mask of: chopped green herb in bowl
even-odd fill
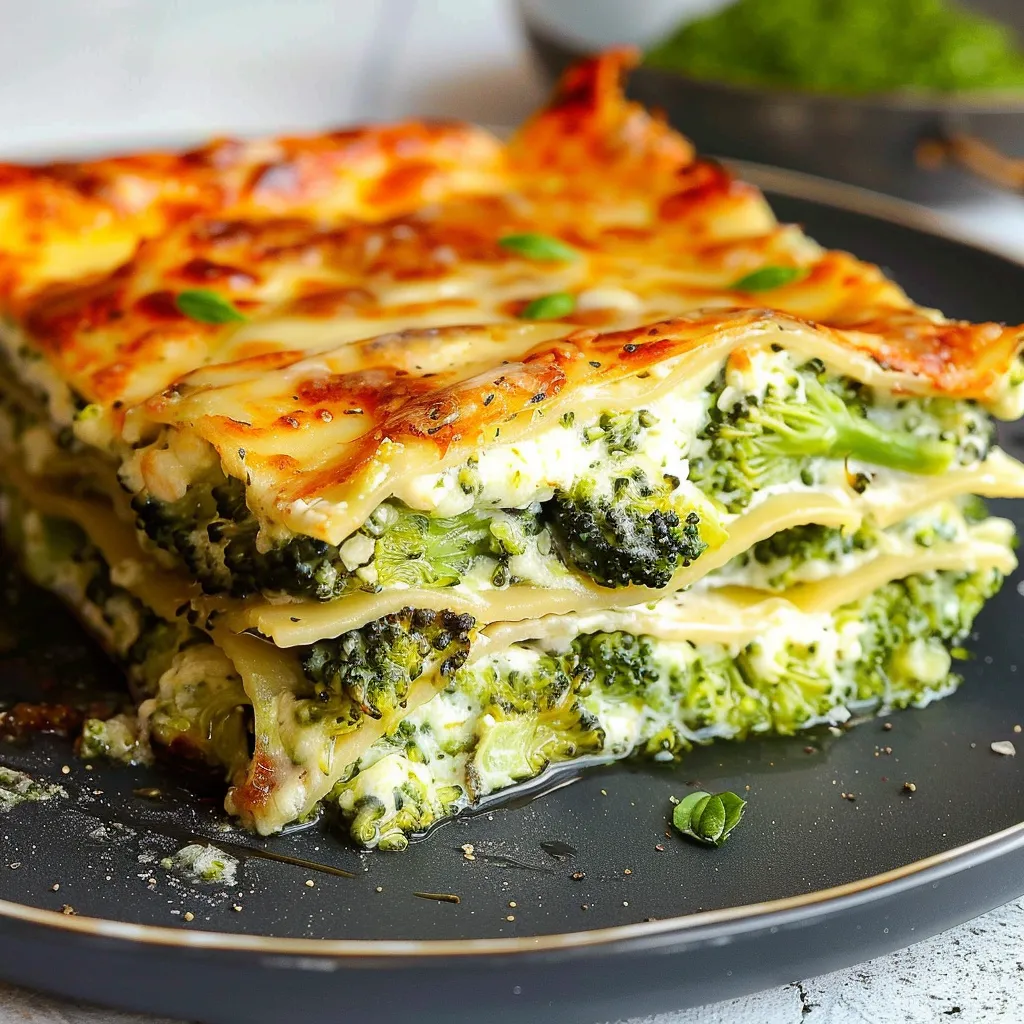
[[[649,66],[683,73],[698,78],[732,83],[848,94],[863,94],[909,90],[947,92],[982,90],[1024,90],[1024,52],[1009,27],[960,6],[952,0],[740,0],[713,15],[685,24],[650,50],[645,59]]]

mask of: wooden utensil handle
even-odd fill
[[[975,136],[957,133],[943,138],[928,138],[920,140],[915,151],[915,160],[922,169],[933,170],[947,162],[952,162],[986,181],[999,187],[1015,191],[1024,191],[1024,158],[1017,158],[1006,155],[989,143]]]

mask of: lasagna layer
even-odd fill
[[[506,145],[470,126],[413,123],[266,141],[220,140],[198,149],[68,164],[0,167],[0,447],[7,535],[32,577],[73,606],[126,671],[140,716],[89,723],[85,749],[135,759],[153,752],[204,766],[227,782],[226,808],[263,834],[337,804],[361,844],[399,847],[408,832],[567,759],[678,754],[695,742],[843,720],[853,709],[926,702],[952,687],[950,651],[1013,562],[1010,525],[987,517],[977,498],[1024,496],[1024,467],[993,445],[992,417],[1015,418],[1024,407],[1021,327],[962,323],[916,305],[876,267],[822,247],[775,219],[760,192],[738,181],[621,93],[625,54],[609,53],[568,72],[553,100]]]
[[[4,510],[8,535],[19,542],[31,578],[60,594],[94,630],[127,672],[140,701],[141,739],[120,720],[88,725],[85,750],[145,759],[148,743],[160,755],[210,767],[229,783],[227,807],[249,825],[266,834],[316,813],[321,801],[334,799],[359,822],[352,833],[363,843],[402,844],[385,813],[371,843],[364,808],[378,806],[381,773],[391,780],[410,738],[428,746],[429,757],[406,749],[400,764],[428,795],[442,790],[454,799],[428,798],[423,808],[455,810],[543,770],[545,764],[588,754],[607,759],[644,751],[676,755],[693,742],[754,732],[786,732],[823,721],[841,722],[854,709],[924,702],[952,688],[947,647],[964,636],[982,601],[1014,565],[1011,524],[991,517],[972,523],[953,502],[922,513],[885,547],[844,575],[814,573],[820,578],[774,593],[729,585],[704,587],[631,608],[495,624],[479,632],[459,617],[410,608],[335,639],[292,652],[253,637],[197,628],[188,602],[171,608],[178,596],[111,515],[96,505],[61,496],[27,498],[8,487]],[[698,729],[695,713],[711,692],[679,666],[715,664],[736,680]],[[591,674],[622,645],[642,651],[649,662],[625,653],[615,669],[618,695],[595,690]],[[899,623],[901,614],[914,620],[908,632],[863,639],[864,623]],[[527,716],[543,711],[548,732],[531,753],[522,746],[538,727]],[[586,744],[573,734],[583,706],[595,723]],[[425,810],[408,820],[407,832],[426,825]],[[498,707],[505,715],[487,740]],[[812,668],[821,678],[800,688]],[[556,663],[558,703],[550,689]],[[568,732],[560,738],[551,732],[560,721]],[[773,675],[765,658],[779,658]]]
[[[0,167],[0,341],[17,387],[43,405],[55,439],[102,460],[128,491],[138,525],[153,543],[174,554],[210,593],[350,603],[383,592],[462,588],[463,608],[485,622],[524,613],[537,588],[560,591],[560,609],[591,601],[628,605],[689,584],[738,529],[737,519],[780,491],[884,501],[903,475],[938,475],[986,458],[989,413],[1013,417],[1023,401],[1019,327],[955,322],[913,304],[878,268],[822,247],[774,219],[761,194],[694,155],[689,144],[623,96],[617,82],[626,57],[611,53],[573,70],[550,103],[507,146],[468,126],[404,125],[296,139],[216,143],[185,154],[153,154],[67,165]]]
[[[494,793],[533,778],[552,765],[570,761],[603,761],[636,756],[671,762],[696,744],[759,735],[787,735],[820,724],[839,725],[857,714],[910,706],[921,707],[952,692],[958,684],[949,649],[969,634],[975,614],[1002,583],[1004,563],[971,571],[929,571],[890,581],[870,593],[832,610],[809,612],[781,597],[773,601],[746,593],[721,598],[723,612],[734,599],[741,610],[760,617],[754,636],[720,630],[717,640],[685,629],[674,635],[617,630],[578,634],[565,642],[521,642],[466,666],[438,696],[408,716],[395,732],[375,743],[325,800],[339,808],[356,844],[404,849],[409,835]]]
[[[695,583],[752,548],[762,555],[774,534],[800,528],[865,537],[911,516],[915,508],[957,495],[1011,496],[1024,494],[1024,468],[992,445],[989,415],[974,401],[891,394],[830,372],[821,360],[755,341],[733,352],[686,401],[673,392],[631,411],[603,411],[596,421],[580,423],[570,412],[532,441],[485,448],[458,466],[414,478],[403,498],[378,504],[367,523],[337,546],[298,536],[266,548],[240,484],[192,448],[197,479],[172,503],[145,492],[129,498],[102,457],[51,429],[38,405],[20,395],[8,376],[0,442],[8,460],[58,489],[106,495],[126,522],[135,522],[143,545],[170,565],[180,565],[202,588],[201,614],[222,616],[226,628],[257,631],[285,647],[332,637],[409,606],[472,616],[477,624],[643,602]],[[185,441],[175,436],[177,466]]]

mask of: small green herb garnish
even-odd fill
[[[103,414],[102,406],[95,404],[88,404],[74,413],[74,420],[77,422],[84,422],[100,418]]]
[[[674,827],[682,834],[705,845],[720,846],[743,817],[746,801],[729,791],[718,794],[697,791],[688,795],[675,806],[672,818]]]
[[[535,233],[505,235],[497,241],[501,247],[532,260],[568,262],[575,260],[580,256],[577,250],[557,238]]]
[[[575,310],[576,304],[575,298],[572,294],[564,292],[556,292],[534,299],[525,306],[519,314],[519,318],[533,320],[547,320],[558,319],[569,315]]]
[[[801,279],[807,275],[807,269],[799,267],[777,266],[766,266],[742,277],[729,286],[729,290],[751,292],[758,292],[772,290],[794,282]]]
[[[190,289],[178,293],[175,299],[175,305],[178,311],[187,317],[198,322],[209,324],[223,324],[231,322],[241,322],[247,319],[234,305],[230,300],[209,289]]]

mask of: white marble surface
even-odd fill
[[[214,132],[252,132],[307,128],[416,114],[442,114],[497,124],[515,124],[541,100],[544,89],[519,36],[512,5],[501,0],[177,0],[0,0],[0,156],[202,136]],[[1024,1016],[1024,901],[904,951],[849,970],[742,999],[657,1018],[657,1024],[801,1024],[806,1021],[875,1024],[957,1021],[972,1024],[1017,1024]],[[157,1018],[140,1018],[72,1004],[0,985],[0,1024],[160,1024]],[[1009,197],[948,210],[969,234],[1024,258],[1024,199]]]

